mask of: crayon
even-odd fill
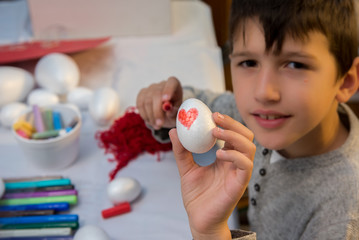
[[[19,130],[16,130],[16,133],[20,136],[27,139],[30,139],[31,133],[30,135],[26,133],[26,132],[21,129],[17,129]]]
[[[27,198],[7,199],[1,199],[0,201],[0,205],[6,205],[4,206],[15,205],[25,205],[32,204],[49,203],[67,202],[71,205],[77,204],[77,196],[73,195],[68,195],[66,196],[59,196],[43,197]]]
[[[61,114],[59,112],[55,111],[53,111],[53,126],[55,130],[59,130],[63,128],[62,127]]]
[[[55,137],[59,136],[60,130],[48,130],[46,131],[33,133],[31,136],[32,139],[46,139]]]
[[[104,219],[108,218],[122,214],[126,213],[131,211],[131,207],[129,203],[130,202],[124,202],[122,203],[117,205],[111,208],[106,209],[101,211],[102,216]]]
[[[70,179],[66,178],[62,179],[58,179],[46,180],[35,181],[23,182],[19,182],[5,183],[5,186],[6,190],[9,189],[28,188],[33,187],[31,188],[38,187],[59,186],[63,185],[67,185],[71,184],[71,183]]]
[[[52,215],[56,212],[53,210],[28,210],[24,211],[0,211],[0,217],[8,217],[25,216],[37,216],[48,215]]]
[[[38,106],[37,105],[33,105],[33,112],[34,116],[35,126],[37,132],[41,132],[45,131],[45,128],[41,112]]]
[[[5,193],[2,198],[3,199],[25,198],[38,197],[43,197],[58,196],[73,195],[77,195],[77,191],[75,190],[62,190],[58,191],[54,191],[40,192],[36,192],[18,193]]]
[[[70,207],[69,203],[61,202],[57,203],[48,203],[38,204],[22,205],[2,206],[0,206],[0,211],[16,211],[35,210],[53,210],[57,212],[64,211],[68,211]]]
[[[4,182],[20,182],[33,181],[46,180],[61,179],[64,177],[59,175],[57,176],[40,176],[30,177],[14,178],[3,178]]]
[[[60,222],[78,222],[78,215],[70,214],[66,215],[59,215],[39,216],[34,216],[14,217],[8,217],[0,218],[0,225],[13,224],[26,224],[39,223]]]
[[[13,124],[13,129],[16,130],[21,129],[27,133],[31,134],[37,130],[29,123],[23,120],[18,120],[17,122]]]
[[[0,229],[22,229],[41,228],[64,228],[62,227],[70,228],[74,230],[78,229],[79,227],[79,223],[77,222],[50,222],[46,223],[39,223],[21,224],[7,224],[0,226]]]
[[[74,189],[74,185],[70,184],[71,185],[54,186],[42,187],[36,187],[22,188],[10,189],[6,189],[6,193],[10,193],[27,192],[43,192],[50,191],[63,190],[67,190]]]
[[[40,236],[67,236],[71,235],[72,231],[71,228],[44,228],[40,229],[26,229],[6,230],[0,230],[0,238],[9,237],[26,237],[35,236],[33,237]]]
[[[52,130],[54,129],[53,122],[53,117],[52,110],[50,109],[46,109],[48,110],[45,110],[43,114],[45,122],[46,130]]]
[[[19,237],[1,238],[1,240],[73,240],[73,237],[71,236],[42,236],[40,237]]]

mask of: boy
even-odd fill
[[[357,55],[357,26],[353,0],[233,0],[231,8],[230,30],[231,36],[231,70],[234,95],[227,93],[220,95],[188,88],[182,88],[178,80],[173,78],[142,90],[138,95],[137,106],[143,119],[157,129],[164,127],[174,127],[175,113],[182,100],[182,96],[200,98],[214,111],[220,111],[213,114],[214,121],[222,128],[214,128],[213,135],[226,142],[224,148],[217,151],[215,164],[202,168],[194,163],[191,154],[179,143],[175,128],[169,132],[180,175],[182,195],[194,239],[232,239],[227,220],[250,179],[248,187],[250,199],[248,215],[251,227],[259,239],[359,239],[359,121],[351,110],[344,104],[358,89],[359,59]],[[175,107],[172,112],[161,112],[161,102],[171,100]],[[245,127],[238,122],[245,122]]]

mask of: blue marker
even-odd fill
[[[65,179],[57,179],[38,181],[20,182],[15,182],[5,183],[5,188],[8,189],[12,189],[29,188],[44,187],[55,186],[70,185],[71,183],[70,179]]]
[[[69,203],[44,203],[42,204],[37,204],[21,205],[1,206],[0,207],[0,211],[15,211],[34,210],[54,210],[57,212],[61,211],[65,211],[69,210],[70,206]]]
[[[78,215],[70,214],[68,215],[57,215],[37,216],[33,216],[13,217],[6,217],[0,218],[0,227],[1,225],[12,224],[22,224],[39,223],[60,222],[78,222]]]

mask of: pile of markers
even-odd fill
[[[32,111],[25,116],[21,118],[15,123],[13,124],[13,128],[19,136],[29,139],[46,139],[55,137],[63,135],[67,133],[72,130],[77,123],[77,119],[75,119],[67,126],[63,126],[62,116],[60,112],[49,109],[41,109],[36,105],[34,105]]]
[[[70,209],[71,206],[77,204],[77,192],[70,179],[59,176],[51,176],[47,177],[40,177],[17,179],[4,179],[5,187],[5,192],[0,201],[0,239],[29,240],[43,240],[47,239],[60,240],[68,240],[73,239],[73,233],[79,226],[79,222],[78,215],[72,214],[66,214]]]

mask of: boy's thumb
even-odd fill
[[[174,128],[170,130],[169,134],[172,144],[173,151],[176,161],[179,172],[181,177],[185,174],[196,164],[193,159],[192,153],[185,149],[180,142],[178,138],[177,132],[175,128]]]

